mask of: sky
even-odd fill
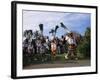
[[[60,26],[59,27],[57,31],[56,36],[60,37],[66,33],[67,33],[66,30],[61,27],[60,23],[63,22],[70,31],[75,31],[81,34],[82,35],[84,35],[84,33],[87,27],[91,27],[91,14],[89,13],[83,13],[67,12],[59,12],[43,11],[33,11],[23,10],[23,31],[26,30],[32,29],[33,31],[33,32],[37,30],[39,30],[39,24],[43,23],[42,24],[44,25],[44,29],[43,33],[45,36],[49,36],[52,34],[49,34],[49,32],[50,30],[55,28],[56,25]]]

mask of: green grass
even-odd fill
[[[66,62],[65,55],[66,54],[56,54],[56,58],[53,60],[51,55],[49,54],[44,55],[46,56],[41,57],[41,55],[39,54],[35,55],[34,55],[30,57],[26,56],[23,56],[23,66],[24,66],[32,64],[40,64],[47,63],[51,63],[55,61],[58,61],[62,63]],[[80,60],[86,59],[84,58],[77,58]],[[46,58],[46,61],[42,61],[42,59],[43,57],[43,59]]]

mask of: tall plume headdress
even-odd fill
[[[39,26],[42,36],[43,34],[43,24],[39,24]]]
[[[60,23],[62,28],[63,28],[68,32],[66,33],[71,33],[71,32],[62,22]]]

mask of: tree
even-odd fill
[[[87,27],[85,34],[85,40],[89,42],[90,42],[91,34],[90,36],[91,31],[89,27]]]
[[[80,42],[77,48],[77,52],[78,52],[84,56],[84,58],[90,58],[90,54],[91,48],[90,49],[91,45],[91,41],[90,40],[91,36],[91,32],[90,27],[87,27],[85,33]]]

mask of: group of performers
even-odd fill
[[[78,58],[77,57],[76,48],[77,46],[75,37],[74,37],[72,32],[68,34],[64,37],[63,35],[62,37],[60,41],[61,41],[61,44],[60,44],[62,47],[63,48],[59,50],[63,50],[61,52],[65,54],[65,59],[68,59],[69,58],[77,60]],[[57,47],[57,43],[56,39],[53,39],[51,42],[51,52],[54,58],[55,56],[56,58],[56,54],[58,50],[57,49],[59,48],[59,44]]]
[[[32,38],[32,31],[29,30],[27,33],[26,39],[23,41],[23,53],[29,55],[29,56],[33,56],[37,54],[40,54],[42,58],[42,61],[46,60],[46,58],[44,58],[45,55],[49,53],[51,54],[49,55],[51,55],[53,59],[55,59],[57,54],[65,54],[65,59],[67,59],[72,58],[77,60],[76,47],[77,47],[76,40],[72,32],[70,32],[64,36],[63,35],[60,39],[58,38],[53,36],[52,40],[51,38],[50,40],[49,37],[40,36],[35,39]]]

